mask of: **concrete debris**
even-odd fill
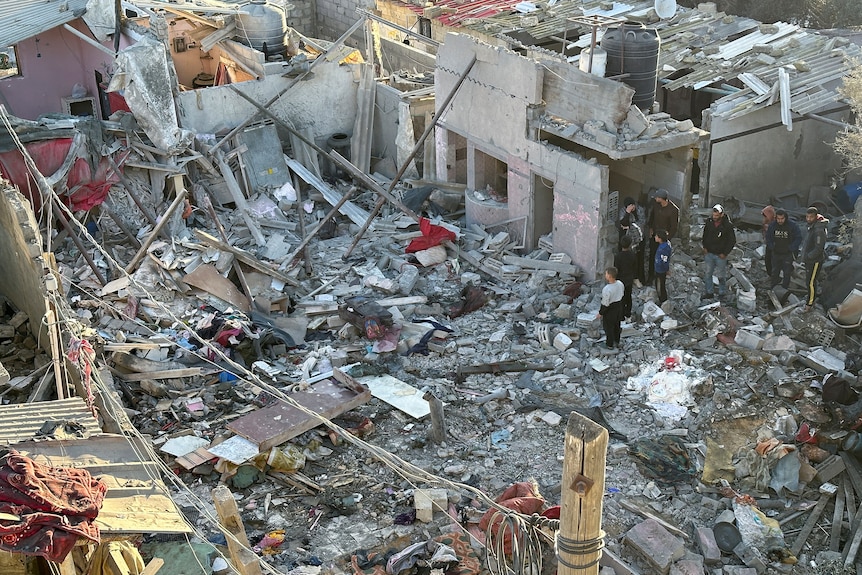
[[[694,204],[673,243],[667,300],[660,305],[655,288],[637,283],[618,347],[607,349],[600,319],[602,284],[574,253],[562,253],[549,234],[528,244],[525,217],[483,223],[462,219],[469,196],[505,206],[505,179],[525,176],[511,166],[474,189],[363,170],[332,147],[325,149],[296,126],[268,116],[261,101],[266,121],[253,124],[278,142],[281,129],[291,138],[275,169],[261,169],[251,136],[201,134],[192,141],[171,115],[164,135],[155,115],[139,127],[122,114],[102,127],[94,160],[117,162],[115,189],[72,216],[69,227],[51,238],[56,261],[46,267],[56,306],[69,314],[60,322],[34,317],[0,300],[0,396],[12,404],[46,398],[60,369],[35,338],[45,325],[67,324],[105,365],[105,394],[122,402],[117,420],[138,430],[185,486],[172,493],[192,524],[211,535],[222,531],[195,507],[211,500],[241,533],[224,541],[235,566],[265,563],[283,573],[367,573],[418,545],[428,552],[445,545],[446,560],[481,572],[483,560],[522,575],[506,565],[506,530],[480,529],[480,521],[511,484],[527,485],[529,509],[509,507],[544,520],[517,527],[532,530],[537,552],[552,564],[560,503],[572,488],[587,494],[598,478],[563,479],[565,437],[578,415],[607,430],[611,441],[601,485],[603,545],[600,573],[735,574],[800,571],[820,562],[854,566],[862,533],[861,436],[855,431],[861,419],[860,292],[854,286],[835,308],[803,307],[805,266],[795,268],[788,288],[770,285],[760,230],[739,230],[724,294],[703,294],[702,216]],[[531,125],[620,154],[659,138],[692,144],[698,138],[693,122],[621,106],[619,128],[595,118],[577,125],[539,111]],[[313,61],[337,65],[354,51],[333,46]],[[850,252],[837,240],[826,247],[836,273]],[[577,217],[608,241],[592,205]],[[482,154],[489,179],[498,160],[471,146],[464,157]],[[404,156],[404,169],[418,159],[419,146]],[[423,161],[427,171],[435,160],[430,146]],[[762,64],[775,58],[762,51],[756,57]],[[413,562],[397,572],[420,572]],[[252,72],[270,63],[249,61]],[[429,5],[425,14],[448,13]]]

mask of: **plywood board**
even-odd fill
[[[429,403],[424,399],[421,391],[390,375],[386,374],[378,376],[365,376],[357,379],[368,387],[372,395],[416,419],[420,419],[429,415],[430,411]]]
[[[139,441],[119,435],[105,434],[85,439],[62,441],[21,442],[14,445],[16,449],[39,463],[56,467],[73,467],[86,469],[94,476],[105,482],[108,488],[102,507],[96,521],[103,535],[150,533],[190,533],[191,529],[173,502],[160,478],[161,468],[146,456],[149,452],[146,445]],[[47,405],[55,402],[42,402],[37,405]]]
[[[183,277],[183,281],[188,284],[204,291],[232,305],[245,312],[250,311],[249,303],[247,298],[238,287],[219,273],[214,266],[208,264],[204,264],[199,266],[192,272]]]
[[[275,405],[249,413],[229,423],[227,427],[235,433],[257,444],[261,452],[266,451],[320,425],[319,419],[296,408],[284,401],[280,401]],[[334,370],[334,378],[321,381],[311,386],[307,391],[294,393],[289,396],[305,408],[325,418],[330,419],[366,403],[371,397],[370,391],[355,380],[344,374],[338,370]]]

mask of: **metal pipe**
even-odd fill
[[[117,55],[113,51],[102,45],[85,34],[78,30],[68,24],[63,24],[64,28],[92,46],[104,52],[113,58]]]

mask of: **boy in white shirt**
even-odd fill
[[[604,276],[607,283],[602,289],[601,306],[598,315],[601,319],[606,336],[606,348],[611,349],[620,345],[622,310],[622,301],[625,289],[624,283],[617,279],[618,269],[610,265],[604,272]]]

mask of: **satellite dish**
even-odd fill
[[[675,0],[655,0],[654,8],[658,16],[662,19],[672,18],[675,14],[677,9],[677,4]]]

